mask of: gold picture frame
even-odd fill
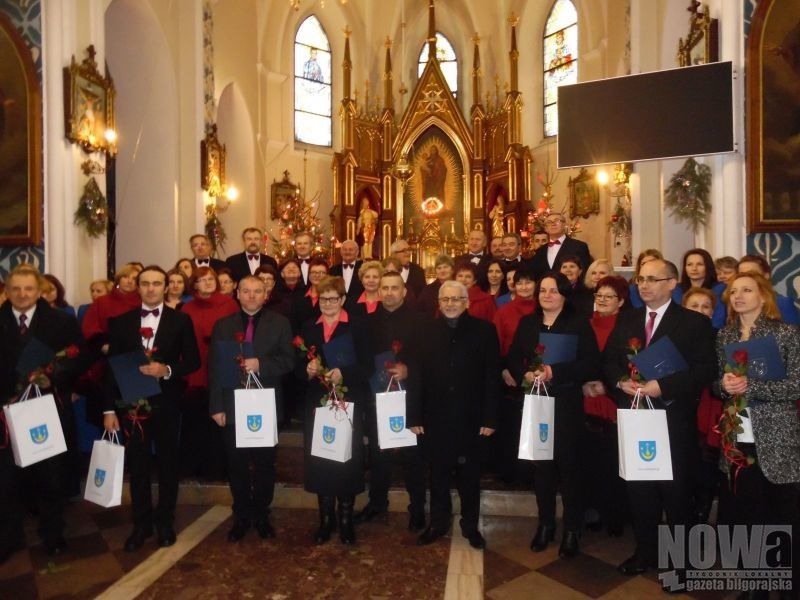
[[[599,186],[594,175],[589,173],[586,168],[581,168],[579,174],[574,178],[570,178],[568,182],[570,205],[570,218],[578,216],[588,219],[591,214],[600,214],[600,191]]]
[[[289,205],[297,200],[300,194],[300,189],[299,185],[291,181],[289,170],[284,170],[282,181],[274,181],[271,185],[271,210],[270,212],[272,220],[280,220],[282,215],[290,209]]]
[[[719,45],[718,41],[719,29],[718,19],[711,18],[708,6],[696,0],[692,0],[688,9],[690,13],[690,28],[687,37],[679,39],[678,48],[678,62],[680,67],[701,65],[719,61]]]
[[[226,179],[225,169],[226,157],[226,149],[225,145],[221,144],[217,136],[217,128],[216,124],[212,124],[204,139],[201,142],[201,186],[203,190],[207,191],[210,196],[216,197],[220,197],[225,189]]]
[[[100,74],[95,58],[96,52],[92,44],[85,49],[87,56],[80,64],[72,57],[70,66],[64,68],[65,135],[73,143],[77,144],[87,153],[101,151],[111,154],[116,154],[115,135],[109,135],[115,130],[114,117],[114,109],[115,89],[110,75],[104,76]]]

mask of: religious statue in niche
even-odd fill
[[[361,206],[356,225],[356,235],[363,235],[363,243],[361,253],[363,259],[373,259],[373,245],[376,233],[378,218],[378,213],[370,207],[369,197],[363,197],[361,201]]]
[[[497,202],[490,212],[489,217],[491,220],[491,225],[492,237],[501,237],[505,234],[504,227],[504,221],[505,201],[502,195],[497,196]]]
[[[432,198],[436,198],[442,201],[445,196],[445,182],[447,174],[447,168],[440,154],[437,146],[433,145],[428,153],[423,154],[420,166],[422,176],[423,194],[425,199]]]

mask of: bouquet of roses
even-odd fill
[[[53,360],[48,364],[38,368],[33,371],[28,375],[27,382],[41,388],[47,388],[52,386],[51,377],[55,372],[59,366],[60,362],[65,359],[71,359],[75,358],[80,354],[80,350],[78,346],[73,344],[68,346],[55,354]]]
[[[306,353],[306,357],[308,361],[317,360],[320,365],[321,374],[317,375],[317,379],[326,390],[326,394],[320,398],[320,406],[326,406],[330,401],[332,409],[337,410],[339,409],[346,410],[347,404],[345,395],[348,389],[344,384],[343,380],[337,383],[333,382],[331,376],[331,370],[325,368],[317,352],[316,346],[306,347],[304,340],[301,336],[296,336],[293,340],[293,345],[302,352]]]
[[[540,343],[534,348],[534,354],[533,358],[527,366],[526,371],[534,372],[540,369],[543,365],[543,358],[545,350],[545,346]],[[530,394],[534,386],[536,380],[529,382],[523,378],[522,387],[525,394]]]
[[[641,350],[642,346],[641,340],[635,337],[629,339],[627,348],[628,352],[627,356],[629,360],[628,366],[629,374],[620,378],[619,382],[627,381],[631,381],[642,384],[646,381],[637,368],[631,360]]]
[[[736,447],[736,434],[743,433],[742,420],[740,414],[747,406],[747,402],[743,394],[735,394],[725,405],[719,422],[714,431],[720,434],[722,453],[728,464],[736,468],[736,477],[741,468],[745,468],[755,462],[754,458],[746,455]],[[725,373],[731,373],[737,376],[746,376],[748,371],[748,354],[746,350],[739,350],[732,353],[733,365],[726,364],[724,368]]]
[[[120,400],[117,405],[117,407],[127,411],[126,419],[130,421],[133,426],[138,428],[143,439],[142,422],[146,421],[152,412],[152,408],[147,398],[140,398],[132,404],[128,404]],[[150,327],[143,327],[138,331],[143,341],[143,350],[149,364],[155,361],[154,355],[158,348],[153,346],[154,340],[154,330]]]

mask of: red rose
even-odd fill
[[[539,343],[535,348],[535,353],[538,355],[542,355],[545,351],[545,347],[543,344]]]
[[[76,345],[69,345],[65,350],[65,356],[68,358],[73,358],[77,357],[80,353],[79,347]]]
[[[403,347],[401,342],[397,340],[394,340],[391,345],[391,349],[392,351],[395,355],[396,356],[401,352]]]
[[[244,332],[237,332],[234,334],[234,338],[236,342],[242,344],[245,340],[245,336]]]
[[[298,336],[295,336],[292,342],[293,346],[299,349],[300,348],[304,345],[304,341],[302,337]]]
[[[152,338],[154,334],[153,329],[150,327],[142,327],[139,331],[141,337],[148,340]]]
[[[636,351],[640,350],[642,346],[641,341],[637,338],[634,337],[629,339],[628,344],[631,349]]]
[[[748,361],[748,351],[741,349],[743,350],[738,350],[732,353],[732,359],[736,365],[741,366],[747,365]]]

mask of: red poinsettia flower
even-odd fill
[[[401,352],[403,347],[402,343],[398,340],[394,340],[391,345],[391,349],[393,353],[396,356]]]
[[[631,350],[637,351],[641,349],[642,345],[641,340],[640,342],[639,338],[633,337],[628,340],[628,345]]]
[[[80,350],[78,346],[76,345],[69,345],[65,350],[65,355],[66,357],[71,359],[76,357],[80,354]]]
[[[154,335],[154,330],[150,327],[142,327],[139,331],[141,337],[147,340],[151,339]]]
[[[242,344],[245,340],[245,333],[243,332],[237,332],[234,334],[234,338],[236,342]]]
[[[748,352],[743,349],[736,351],[732,353],[732,358],[734,362],[739,366],[743,366],[747,365],[748,361]]]

